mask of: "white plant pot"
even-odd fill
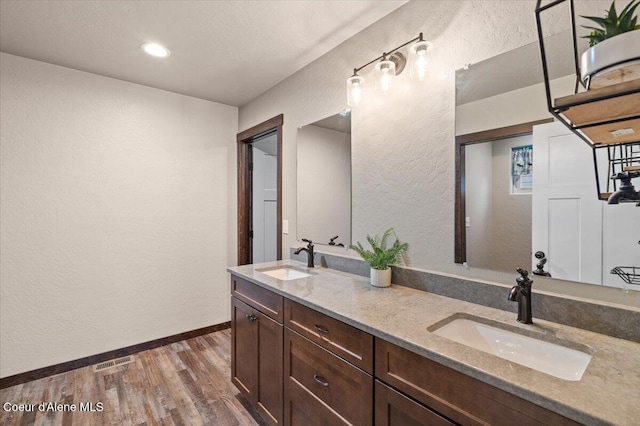
[[[389,287],[391,284],[391,267],[383,270],[378,270],[371,267],[370,274],[370,281],[372,286],[379,287]]]
[[[633,30],[605,40],[588,49],[581,57],[581,78],[584,84],[591,78],[589,89],[595,89],[640,78],[640,30]]]

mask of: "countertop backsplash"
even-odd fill
[[[534,281],[532,305],[534,319],[538,318],[640,343],[640,310],[635,310],[631,307],[622,306],[536,290],[535,283],[536,277],[532,277]],[[516,273],[513,283],[498,283],[482,281],[408,267],[393,267],[392,283],[398,285],[416,289],[439,295],[490,307],[513,312],[516,316],[517,304],[507,300],[508,291],[515,283]],[[316,252],[315,259],[317,265],[361,276],[369,276],[369,266],[362,260],[355,258],[328,253]],[[295,248],[290,248],[290,259],[306,262],[306,253],[294,254]]]

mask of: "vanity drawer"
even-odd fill
[[[376,337],[375,345],[376,349],[375,377],[392,386],[454,421],[463,425],[574,425],[579,425],[569,419],[480,381]]]
[[[278,322],[283,324],[283,297],[275,293],[250,282],[235,275],[231,275],[231,291],[233,296],[243,301]]]
[[[373,400],[373,378],[347,362],[339,358],[328,351],[285,327],[285,399],[286,412],[291,411],[287,405],[294,397],[293,392],[299,392],[298,385],[303,387],[311,394],[308,398],[314,397],[321,401],[349,423],[356,425],[372,424]],[[307,403],[313,404],[312,400]]]
[[[285,401],[284,408],[285,412],[284,419],[284,424],[291,426],[310,426],[343,425],[348,426],[351,424],[343,418],[298,382],[290,377],[287,384],[288,390],[285,396]]]
[[[293,301],[285,299],[285,325],[305,337],[367,372],[373,375],[373,336],[356,328]]]
[[[382,383],[377,380],[375,382],[375,412],[374,417],[376,426],[453,426],[454,424],[438,414]]]

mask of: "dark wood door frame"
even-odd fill
[[[250,166],[252,159],[251,148],[249,144],[258,139],[272,133],[277,133],[277,260],[282,260],[282,137],[283,115],[281,114],[242,132],[237,134],[238,174],[238,212],[237,255],[238,265],[242,265],[252,263],[252,246],[250,237],[252,214],[252,182]]]
[[[455,137],[455,222],[454,227],[455,249],[454,259],[455,263],[462,263],[466,262],[466,243],[465,220],[466,216],[465,195],[465,147],[469,145],[492,141],[530,134],[533,132],[533,126],[553,122],[552,118],[540,120],[479,132],[461,135]]]

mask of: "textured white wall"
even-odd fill
[[[236,153],[237,108],[231,107],[1,53],[0,62],[1,219],[0,376],[6,376],[230,320],[229,287],[225,267],[235,262]]]
[[[283,143],[283,218],[289,220],[291,233],[283,236],[283,256],[288,257],[288,247],[296,245],[295,236],[296,217],[295,140],[297,126],[334,114],[345,107],[345,81],[353,69],[422,32],[434,45],[428,82],[422,87],[413,86],[406,71],[398,77],[396,89],[384,98],[366,89],[364,104],[352,112],[353,220],[353,241],[363,241],[367,233],[380,233],[392,225],[400,238],[409,242],[412,266],[435,270],[465,273],[460,266],[453,264],[454,248],[453,230],[454,198],[455,70],[536,40],[535,0],[518,1],[412,1],[385,17],[240,109],[239,128],[243,130],[280,113],[284,114]],[[600,13],[609,6],[607,1],[580,2],[581,12]],[[568,27],[567,17],[556,14],[547,22],[555,32]],[[369,67],[364,77],[371,77]]]

